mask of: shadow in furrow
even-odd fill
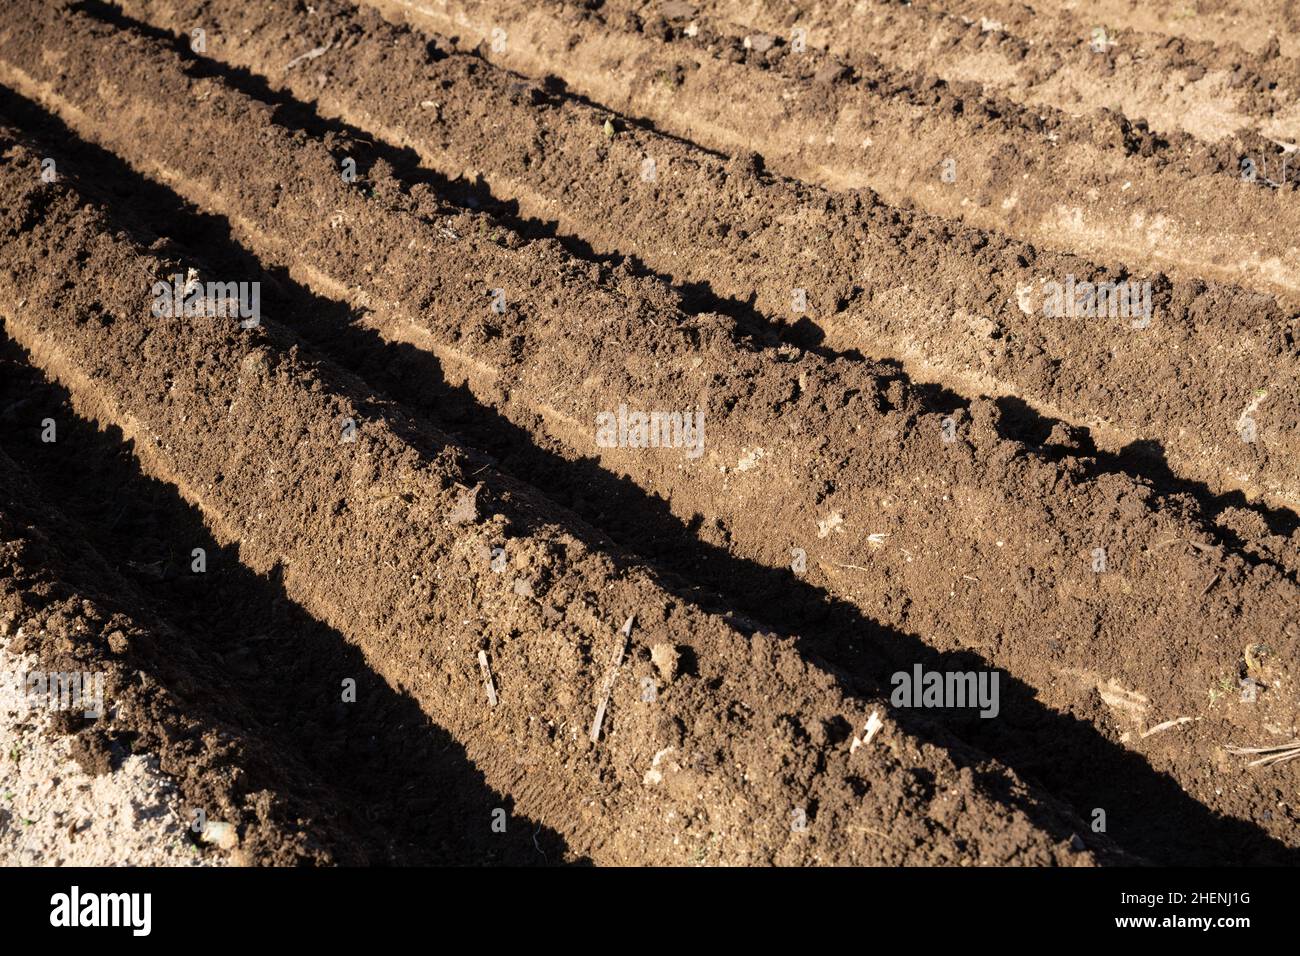
[[[42,377],[12,340],[0,336],[0,434],[3,450],[120,579],[78,581],[155,632],[151,640],[131,644],[125,666],[149,674],[183,705],[183,714],[218,733],[251,741],[245,760],[235,761],[242,793],[250,798],[264,788],[289,799],[290,813],[307,808],[309,838],[342,864],[538,864],[564,862],[569,854],[561,835],[513,813],[512,800],[489,787],[458,742],[427,718],[409,695],[392,690],[340,633],[316,620],[286,595],[277,575],[258,576],[240,563],[237,545],[223,547],[214,540],[201,515],[170,486],[145,475],[117,427],[104,422],[102,430],[77,414],[66,390]],[[57,442],[43,443],[40,423],[47,417],[57,422]],[[493,810],[507,811],[506,833],[493,832]],[[206,573],[192,571],[194,548],[206,552]],[[355,681],[355,702],[344,702],[344,681]],[[122,757],[123,740],[106,743]]]
[[[77,0],[73,7],[117,28],[133,31],[168,44],[186,61],[193,75],[217,78],[240,92],[276,107],[275,122],[319,137],[331,132],[345,136],[356,145],[349,153],[362,175],[381,160],[407,189],[424,183],[445,201],[462,208],[487,212],[522,237],[553,239],[579,260],[613,266],[625,263],[636,273],[652,277],[675,291],[687,313],[721,313],[734,321],[739,332],[758,345],[771,348],[788,343],[831,360],[866,361],[858,349],[837,350],[826,345],[824,331],[809,317],[791,321],[762,312],[754,305],[756,294],[746,299],[720,294],[707,282],[688,282],[652,269],[633,252],[598,253],[582,236],[561,231],[559,223],[521,215],[518,202],[495,195],[485,179],[451,179],[423,165],[414,149],[392,145],[366,130],[324,115],[313,105],[271,86],[262,75],[194,52],[185,38],[137,19],[103,0]],[[1096,459],[1091,474],[1115,473],[1148,483],[1161,495],[1190,494],[1211,522],[1230,507],[1256,513],[1272,535],[1289,536],[1300,524],[1300,515],[1292,509],[1251,500],[1241,491],[1216,492],[1205,482],[1179,475],[1171,468],[1159,442],[1141,440],[1115,452],[1098,451],[1087,430],[1047,416],[1015,397],[997,399],[1006,414],[997,425],[1002,436],[1038,447],[1057,424],[1065,425],[1080,438],[1072,453]],[[932,410],[947,414],[969,405],[970,398],[939,384],[913,381],[898,359],[871,360],[893,371],[891,376],[926,397]],[[720,155],[571,92],[560,77],[542,81],[543,101],[569,99],[600,110],[630,125],[641,126],[712,155]],[[1215,525],[1213,532],[1251,564],[1269,564],[1294,583],[1300,583],[1300,571],[1243,545],[1231,531]],[[430,39],[429,56],[434,59],[478,54],[442,50]],[[520,74],[504,71],[533,87],[534,81]],[[762,157],[750,158],[762,173]]]

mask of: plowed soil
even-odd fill
[[[1233,749],[1297,743],[1300,631],[1300,284],[1294,271],[1298,172],[1281,170],[1300,131],[1298,55],[1281,19],[1226,3],[1188,19],[1177,5],[964,3],[504,2],[244,3],[238,0],[13,1],[0,38],[0,628],[47,669],[103,672],[109,713],[59,724],[92,773],[147,753],[201,817],[231,826],[221,841],[187,828],[199,854],[240,864],[483,863],[1002,865],[1281,864],[1300,862],[1300,760],[1259,766]],[[259,318],[158,315],[156,283],[259,283]],[[1150,283],[1151,317],[1049,315],[1043,303],[1065,281]],[[894,686],[916,671],[997,675],[997,709],[900,703]],[[664,448],[608,439],[601,422],[623,409],[701,414],[699,444]]]

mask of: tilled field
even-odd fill
[[[0,635],[48,669],[103,672],[109,713],[61,727],[88,768],[148,753],[211,828],[186,831],[206,855],[239,863],[1279,864],[1300,862],[1300,761],[1257,766],[1237,749],[1297,744],[1300,625],[1300,286],[1294,267],[1300,173],[1281,171],[1299,130],[1300,61],[1283,16],[1223,4],[1211,28],[1169,6],[974,3],[507,2],[127,0],[115,5],[14,0],[0,32]],[[1046,305],[1065,282],[1145,285],[1148,312],[1053,315]],[[196,283],[258,284],[256,316],[160,313],[157,302]],[[898,696],[917,672],[996,678],[992,708]],[[671,448],[636,441],[638,410],[677,414]]]

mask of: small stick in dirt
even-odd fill
[[[1248,766],[1252,767],[1261,766],[1267,766],[1283,763],[1300,757],[1300,741],[1293,741],[1289,743],[1265,747],[1240,747],[1232,745],[1225,745],[1224,749],[1229,753],[1236,755],[1265,755],[1251,762]]]
[[[627,648],[635,619],[634,615],[629,617],[620,631],[620,636],[614,654],[602,685],[601,696],[589,734],[590,740],[594,743],[598,742],[607,706],[617,674]]]
[[[851,744],[850,749],[851,754],[861,747],[869,744],[875,735],[883,726],[883,722],[879,717],[878,711],[873,711],[869,717],[864,728],[865,732],[864,738],[859,738],[855,735]]]
[[[284,68],[284,72],[288,72],[302,62],[314,59],[328,52],[333,47],[333,40],[323,46],[314,48],[290,60]]]
[[[494,708],[498,705],[498,699],[486,652],[480,649],[478,653],[478,658],[483,675],[487,694],[490,706]]]
[[[1173,728],[1193,721],[1193,717],[1183,716],[1178,718],[1165,721],[1154,726],[1139,735],[1142,738],[1146,738]]]

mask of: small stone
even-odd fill
[[[234,826],[228,823],[216,821],[210,821],[205,824],[200,839],[205,843],[216,846],[221,849],[226,850],[233,849],[238,843],[238,836]]]
[[[693,5],[683,0],[668,0],[659,7],[660,14],[667,20],[682,19],[689,19],[695,15],[696,9]]]
[[[478,516],[477,495],[483,485],[479,484],[468,490],[461,496],[453,507],[448,517],[449,522],[454,525],[467,524],[475,521]]]
[[[240,376],[241,380],[248,378],[258,378],[266,376],[270,370],[270,363],[265,350],[261,348],[255,348],[246,355],[240,366]]]
[[[656,643],[651,650],[651,656],[652,662],[665,682],[670,682],[674,679],[678,669],[680,658],[680,653],[674,645],[667,643]]]

